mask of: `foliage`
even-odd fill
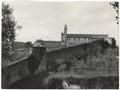
[[[65,71],[67,66],[65,65],[67,64],[62,64],[58,67],[58,71]]]
[[[20,30],[21,26],[17,25],[17,23],[13,15],[12,16],[13,10],[14,9],[10,7],[9,4],[2,3],[2,57],[6,59],[7,61],[9,59],[11,52],[13,49],[13,43],[15,39],[16,35],[15,30],[19,28]]]
[[[111,2],[110,5],[112,5],[115,10],[116,10],[117,14],[116,18],[117,22],[118,25],[119,23],[119,2]]]
[[[17,60],[19,60],[23,58],[28,57],[30,55],[28,51],[24,49],[25,50],[18,50],[14,51],[14,54],[12,55],[12,59],[16,61]]]
[[[117,49],[109,48],[106,50],[104,50],[104,53],[99,52],[101,51],[97,52],[96,51],[97,56],[93,54],[94,55],[88,55],[87,58],[87,63],[85,63],[84,59],[82,60],[76,61],[74,66],[72,68],[73,73],[74,71],[78,73],[80,73],[81,70],[84,70],[82,71],[87,70],[93,70],[91,71],[96,70],[108,70],[106,71],[110,70],[108,71],[117,70],[118,70],[119,66],[119,61],[117,57],[118,50]]]

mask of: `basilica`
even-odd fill
[[[68,34],[67,31],[68,29],[66,24],[64,27],[64,32],[62,32],[61,37],[61,43],[62,47],[68,47],[75,46],[81,44],[90,42],[101,39],[108,41],[109,44],[112,44],[113,42],[113,38],[107,36],[109,35],[105,34]]]

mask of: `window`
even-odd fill
[[[89,41],[89,38],[87,38],[87,41]]]
[[[83,41],[83,38],[81,38],[81,41]]]
[[[85,38],[81,38],[83,39],[84,42],[85,40]]]
[[[90,41],[90,38],[88,38],[88,41]]]
[[[70,41],[70,38],[69,39]]]

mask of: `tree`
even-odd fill
[[[112,5],[115,10],[116,10],[117,14],[116,18],[117,22],[118,25],[119,23],[119,2],[111,2],[110,5]]]
[[[10,7],[9,4],[5,4],[3,1],[2,6],[2,59],[5,58],[3,59],[8,60],[10,56],[10,54],[13,49],[13,43],[15,39],[16,35],[15,30],[19,28],[20,30],[21,26],[18,25],[13,15],[12,16],[13,10],[14,9]]]

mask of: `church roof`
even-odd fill
[[[74,38],[99,38],[108,37],[108,35],[106,34],[67,34],[67,37],[71,38],[69,37]]]

